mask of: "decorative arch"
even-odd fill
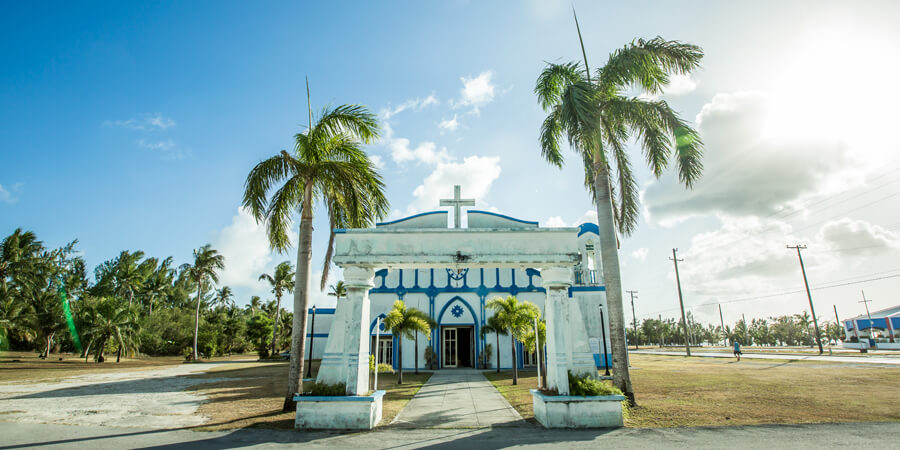
[[[458,301],[467,308],[473,319],[474,331],[474,335],[475,361],[472,363],[476,365],[481,353],[481,342],[479,316],[475,313],[475,309],[466,300],[459,296],[454,296],[447,301],[443,306],[437,316],[436,321],[438,325],[438,337],[434,340],[435,351],[439,368],[442,364],[442,356],[440,328],[442,325],[442,320],[450,305],[454,304]]]

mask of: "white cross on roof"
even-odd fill
[[[460,185],[454,185],[454,198],[450,199],[440,199],[440,206],[454,206],[454,228],[461,228],[461,218],[462,206],[475,206],[475,199],[461,199],[461,189]]]

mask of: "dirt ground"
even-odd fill
[[[631,354],[631,375],[638,406],[628,411],[625,426],[634,427],[712,426],[786,423],[816,423],[890,421],[900,420],[900,411],[897,407],[897,394],[900,390],[900,368],[889,366],[835,363],[812,363],[791,361],[745,360],[738,362],[728,359],[692,358]],[[536,387],[536,373],[520,372],[519,385],[512,386],[510,372],[484,373],[524,418],[533,418],[532,399],[528,390]]]

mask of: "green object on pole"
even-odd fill
[[[71,335],[75,346],[79,353],[82,352],[82,348],[80,340],[68,302],[64,286],[64,283],[60,282],[58,290],[69,330],[70,334]]]

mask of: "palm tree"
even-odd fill
[[[157,298],[166,295],[170,290],[174,281],[175,271],[170,267],[173,261],[173,257],[168,257],[159,264],[145,282],[143,291],[147,298],[149,309],[148,317],[152,317],[153,307]]]
[[[326,295],[336,297],[336,300],[340,300],[342,298],[346,297],[347,294],[344,282],[339,280],[335,285],[330,285],[331,292]]]
[[[496,372],[500,374],[500,362],[499,339],[500,335],[506,335],[508,334],[502,323],[500,322],[498,317],[495,315],[487,319],[486,323],[481,328],[482,337],[489,333],[494,333],[496,338],[496,357],[497,361]]]
[[[272,291],[276,297],[276,308],[273,331],[271,350],[272,355],[276,355],[276,346],[279,327],[280,324],[281,298],[285,290],[292,293],[294,288],[293,279],[295,275],[293,267],[289,261],[285,261],[275,266],[274,275],[264,274],[260,275],[259,280],[267,280],[272,287]]]
[[[130,252],[126,250],[121,252],[115,262],[114,273],[114,277],[117,294],[126,296],[130,306],[132,305],[135,291],[142,288],[145,276],[144,270],[147,266],[143,266],[139,262],[144,256],[144,252],[140,251]]]
[[[638,39],[611,53],[605,65],[591,75],[582,43],[585,66],[575,62],[547,65],[536,81],[535,92],[542,106],[548,113],[540,133],[540,143],[543,157],[552,165],[562,167],[564,161],[559,144],[566,139],[584,165],[586,186],[591,193],[597,209],[600,232],[599,246],[610,317],[610,329],[615,383],[633,404],[634,398],[626,358],[625,325],[618,254],[618,237],[630,235],[635,228],[640,210],[638,185],[634,177],[626,145],[631,136],[637,138],[653,174],[659,177],[673,158],[681,182],[689,188],[701,176],[702,143],[698,135],[665,101],[625,95],[630,88],[638,88],[652,95],[661,94],[671,74],[686,74],[698,67],[703,54],[702,49],[694,45],[657,38],[649,40]]]
[[[218,283],[218,271],[225,269],[224,256],[219,254],[217,250],[213,249],[209,243],[193,251],[194,261],[193,265],[186,264],[181,267],[188,272],[190,277],[197,285],[197,294],[192,359],[196,361],[199,357],[198,352],[198,342],[199,328],[200,308],[203,288],[203,284],[210,281],[213,283]]]
[[[261,298],[258,296],[251,296],[251,299],[249,305],[248,303],[248,307],[251,311],[251,317],[256,315],[257,310],[261,308]]]
[[[431,320],[427,314],[415,308],[407,308],[405,304],[401,299],[394,302],[393,307],[385,317],[383,322],[385,329],[389,331],[398,338],[398,353],[397,357],[398,365],[398,384],[402,384],[403,380],[402,347],[404,337],[410,339],[414,339],[414,333],[419,332],[427,335],[431,330],[430,324]]]
[[[496,323],[500,328],[505,329],[511,338],[511,348],[513,371],[513,385],[516,385],[518,380],[517,363],[517,357],[515,349],[515,341],[523,341],[528,332],[529,325],[536,318],[540,317],[540,311],[534,303],[526,302],[519,302],[515,296],[509,296],[504,299],[498,297],[488,301],[485,305],[486,308],[495,311]]]
[[[214,302],[219,305],[226,307],[233,303],[233,297],[234,297],[232,289],[228,286],[223,286],[221,289],[217,290],[215,295]]]
[[[135,351],[137,347],[137,336],[139,328],[136,310],[126,305],[122,299],[101,297],[103,298],[93,299],[85,306],[83,313],[83,319],[86,329],[84,333],[89,339],[89,348],[94,347],[96,352],[95,357],[98,362],[102,363],[104,359],[103,353],[108,341],[112,340],[118,344],[118,350],[117,363],[122,351]]]
[[[535,353],[542,352],[539,356],[539,360],[541,364],[537,367],[539,374],[543,374],[541,378],[542,380],[546,380],[546,372],[545,368],[546,360],[546,356],[542,351],[546,343],[546,324],[544,320],[538,320],[538,340],[536,343],[534,326],[533,322],[523,340],[523,346],[526,351]],[[543,386],[539,386],[540,389]]]
[[[356,105],[344,105],[332,108],[325,108],[315,121],[310,108],[310,125],[306,132],[295,134],[295,146],[293,154],[283,150],[278,154],[257,164],[248,175],[245,185],[243,204],[259,222],[265,222],[270,248],[284,253],[289,247],[288,229],[292,222],[294,211],[300,210],[300,228],[294,292],[294,319],[291,349],[291,360],[284,410],[291,411],[297,408],[293,396],[302,392],[301,376],[304,368],[309,295],[312,225],[315,202],[319,201],[325,206],[329,221],[329,241],[326,251],[320,289],[324,289],[330,266],[333,249],[335,228],[361,228],[370,226],[376,218],[382,217],[388,212],[388,203],[384,194],[384,184],[374,165],[363,150],[360,144],[373,142],[380,136],[376,116],[363,107]],[[278,183],[282,186],[269,197],[269,193]]]

